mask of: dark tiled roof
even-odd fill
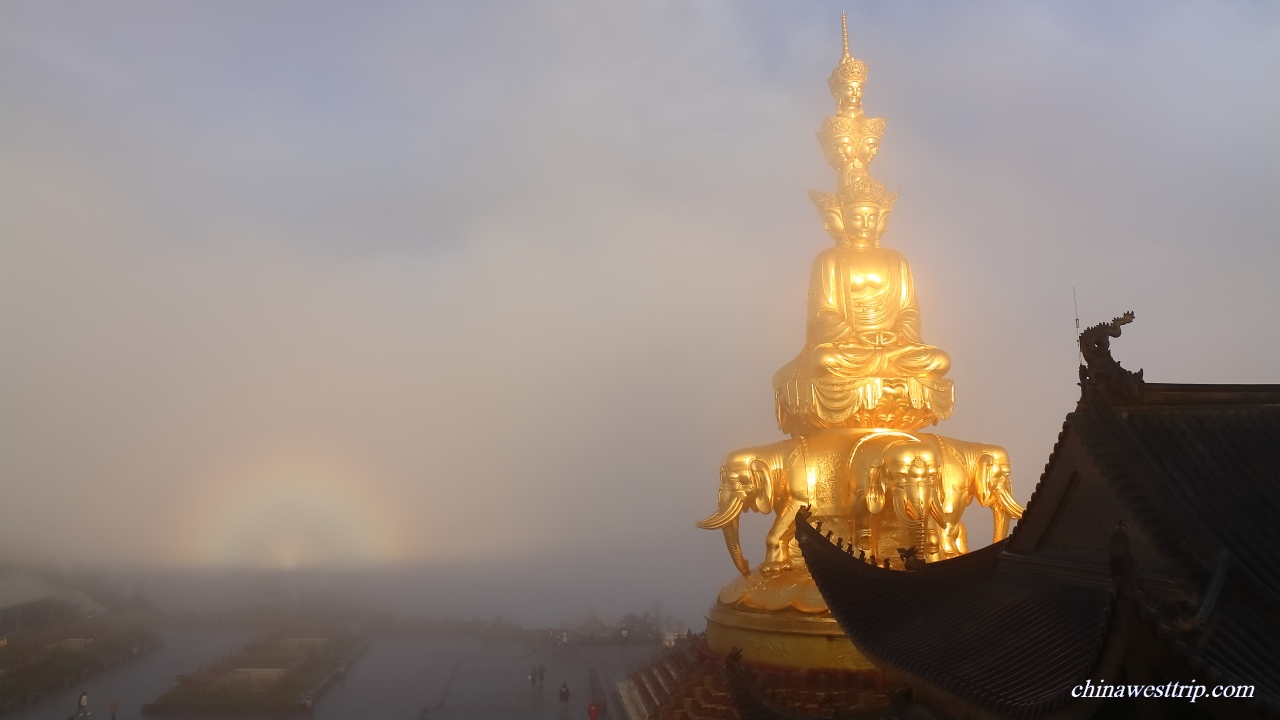
[[[863,563],[830,543],[805,521],[797,522],[797,539],[811,572],[832,612],[860,650],[875,659],[991,712],[1014,717],[1038,718],[1064,705],[1071,689],[1090,675],[1103,638],[1111,605],[1107,589],[1059,585],[1047,580],[997,571],[1002,543],[912,572],[889,570]]]
[[[1057,461],[1066,434],[1075,434],[1135,521],[1191,585],[1202,589],[1191,601],[1201,609],[1201,634],[1188,637],[1163,624],[1161,608],[1148,607],[1145,615],[1192,662],[1223,682],[1256,685],[1260,702],[1280,709],[1280,606],[1280,555],[1273,551],[1280,534],[1280,386],[1137,384],[1126,397],[1092,392],[1066,420],[1043,477]],[[880,569],[858,562],[802,522],[796,537],[827,604],[858,647],[872,657],[984,709],[1016,717],[1038,717],[1066,703],[1069,689],[1091,673],[1111,608],[1108,590],[999,570],[1000,555],[1009,541],[910,573]],[[1221,565],[1226,582],[1213,604],[1207,603],[1212,577]],[[1039,484],[1027,507],[1027,516],[1054,511],[1041,503]],[[944,623],[944,617],[962,617],[964,622]]]
[[[1280,629],[1277,625],[1277,608],[1248,595],[1246,589],[1237,585],[1225,590],[1199,642],[1185,649],[1195,663],[1208,670],[1218,682],[1256,685],[1256,698],[1275,713],[1280,705]]]
[[[1068,425],[1078,431],[1094,461],[1144,529],[1185,574],[1198,580],[1207,596],[1210,577],[1220,563],[1226,563],[1227,588],[1204,621],[1206,631],[1197,643],[1179,646],[1197,664],[1228,682],[1257,685],[1258,698],[1274,709],[1280,706],[1280,680],[1273,671],[1280,666],[1280,556],[1273,550],[1280,539],[1280,466],[1275,462],[1280,445],[1280,386],[1182,385],[1142,384],[1136,403],[1091,402],[1068,418]]]
[[[1091,454],[1148,531],[1161,540],[1166,550],[1175,550],[1187,569],[1207,579],[1223,549],[1233,557],[1233,571],[1262,596],[1280,606],[1280,555],[1270,550],[1280,537],[1280,466],[1276,462],[1280,443],[1280,386],[1147,385],[1142,386],[1140,403],[1110,406],[1100,402],[1083,412],[1073,413]]]

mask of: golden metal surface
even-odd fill
[[[830,666],[825,646],[777,641],[798,618],[810,618],[813,628],[835,627],[794,542],[796,513],[804,505],[831,536],[852,544],[867,560],[903,569],[900,551],[915,547],[918,557],[932,562],[969,551],[962,513],[973,501],[992,510],[995,542],[1023,512],[1011,494],[1009,455],[1002,447],[918,432],[950,415],[954,400],[949,353],[924,342],[910,266],[901,252],[881,246],[896,196],[869,173],[885,129],[885,119],[865,117],[861,101],[868,75],[866,64],[849,55],[846,25],[844,55],[828,81],[838,110],[823,122],[817,138],[836,175],[835,192],[810,191],[826,231],[837,244],[818,254],[810,276],[805,343],[799,354],[773,377],[777,422],[790,439],[729,452],[721,466],[718,508],[698,526],[721,531],[739,577],[721,589],[709,620],[709,640],[714,647],[753,647],[759,661],[805,667]],[[739,538],[739,515],[749,511],[773,515],[760,564],[753,569]]]
[[[717,605],[708,614],[707,641],[712,650],[726,655],[734,648],[741,648],[743,658],[750,662],[802,669],[872,670],[876,667],[852,644],[833,618],[818,616],[795,616],[741,611]]]

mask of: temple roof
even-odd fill
[[[797,523],[797,537],[811,572],[832,612],[858,648],[874,660],[921,679],[981,707],[1006,715],[1036,717],[1060,707],[1068,698],[1069,689],[1089,676],[1104,634],[1111,605],[1106,589],[1080,586],[1060,587],[1046,579],[998,572],[1002,543],[912,572],[885,569],[861,562],[830,543],[806,522]]]
[[[1280,516],[1280,481],[1275,454],[1280,445],[1280,385],[1196,385],[1142,384],[1137,402],[1089,402],[1067,417],[1067,425],[1080,433],[1092,458],[1143,527],[1190,576],[1206,580],[1225,551],[1233,560],[1234,571],[1265,597],[1280,606],[1280,554],[1268,550],[1278,537],[1277,520]]]
[[[1273,711],[1280,707],[1280,680],[1272,671],[1280,666],[1280,556],[1274,547],[1280,536],[1280,479],[1275,458],[1280,444],[1280,385],[1179,385],[1143,383],[1139,374],[1110,379],[1105,387],[1084,376],[1085,392],[1078,408],[1067,417],[1057,444],[1021,521],[1007,541],[912,572],[887,570],[862,563],[831,543],[806,522],[797,522],[797,541],[828,606],[859,649],[883,667],[894,669],[994,714],[1038,718],[1068,703],[1070,688],[1097,674],[1103,643],[1115,629],[1115,592],[1105,550],[1110,527],[1127,518],[1133,527],[1140,577],[1148,584],[1133,593],[1144,620],[1204,680],[1257,685],[1257,701]],[[1054,549],[1077,553],[1066,559]]]

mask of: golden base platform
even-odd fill
[[[741,648],[743,659],[749,662],[800,669],[874,670],[875,666],[854,646],[838,625],[835,619],[826,614],[806,615],[772,612],[758,612],[729,608],[718,603],[711,608],[707,618],[707,643],[716,653],[727,654],[734,648]]]

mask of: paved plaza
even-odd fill
[[[493,720],[553,718],[585,719],[591,697],[588,678],[593,667],[605,682],[622,679],[629,670],[656,652],[652,646],[583,647],[566,650],[543,649],[536,654],[528,645],[460,637],[378,635],[343,679],[329,688],[320,698],[312,716],[317,720]],[[107,720],[109,703],[119,703],[118,720],[141,718],[140,708],[172,687],[177,675],[191,672],[248,642],[256,634],[241,628],[157,628],[165,646],[140,660],[108,670],[19,711],[1,716],[2,720],[60,720],[72,714],[80,690],[88,691],[93,720]],[[529,687],[528,672],[535,662],[546,666],[545,685],[541,691]],[[225,716],[228,720],[268,720],[290,716],[237,714]],[[557,690],[567,681],[572,695],[567,707],[557,700]],[[201,714],[198,720],[223,720],[223,715]],[[611,708],[618,719],[620,709]]]

